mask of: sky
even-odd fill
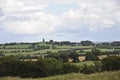
[[[82,40],[89,40],[97,42],[104,41],[120,41],[120,0],[0,0],[0,43],[13,42],[36,42],[40,41],[44,38],[45,40],[49,40],[51,39],[57,41],[75,41],[79,42]]]

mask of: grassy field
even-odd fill
[[[23,44],[25,45],[21,44],[16,44],[18,45],[14,45],[4,46],[0,46],[0,49],[4,48],[13,49],[26,49],[31,45],[29,44]]]
[[[120,80],[120,71],[114,71],[112,72],[104,72],[91,74],[87,74],[73,73],[65,75],[60,75],[51,77],[43,78],[34,78],[36,79],[28,78],[24,79],[17,77],[10,77],[0,78],[0,80]]]
[[[110,52],[114,51],[114,49],[98,49],[102,52]],[[87,52],[91,52],[93,50],[90,49],[86,49],[83,51]]]
[[[80,65],[80,66],[85,64],[88,65],[94,65],[94,62],[99,62],[97,61],[87,61],[83,62],[73,63],[71,64],[79,65]]]
[[[68,46],[64,45],[62,46],[56,46],[56,48],[65,49],[65,48],[68,49],[74,49],[79,48],[83,49],[88,48],[92,48],[92,46]]]
[[[6,56],[13,55],[21,54],[24,55],[31,54],[29,55],[38,54],[47,53],[45,52],[49,51],[53,53],[57,53],[59,51],[65,51],[70,49],[42,49],[44,50],[39,50],[27,52],[23,52],[15,53],[5,53]]]
[[[15,55],[20,54],[24,55],[31,54],[29,55],[33,54],[37,54],[42,53],[40,54],[45,53],[48,51],[49,51],[53,53],[57,53],[59,51],[63,51],[72,50],[69,48],[60,48],[58,49],[46,49],[33,51],[33,49],[0,49],[0,51],[4,51],[6,53],[4,53],[6,56],[11,55]],[[108,49],[100,49],[102,53],[103,52],[113,51],[114,50]],[[91,52],[91,49],[85,49],[87,50],[83,50],[86,52]],[[14,53],[16,52],[14,51],[20,51],[18,52]],[[13,51],[12,53],[10,52]],[[22,52],[23,51],[25,52]]]
[[[76,49],[76,52],[82,54],[80,53],[84,53],[84,54],[88,52],[91,52],[93,47],[95,46],[80,46],[76,45],[76,46],[62,45],[63,46],[58,45],[54,45],[54,47],[57,49],[53,49],[52,46],[52,44],[48,44],[40,42],[38,43],[36,43],[34,47],[37,46],[48,46],[51,48],[47,49],[40,49],[42,50],[38,49],[36,50],[31,46],[34,44],[22,44],[8,45],[1,45],[0,48],[0,53],[2,53],[7,56],[12,55],[16,55],[20,54],[25,55],[30,54],[31,55],[38,54],[47,53],[45,52],[49,51],[53,53],[57,53],[59,51],[73,50]],[[113,52],[114,51],[114,47],[113,49],[103,49],[99,48],[100,51],[103,52]]]

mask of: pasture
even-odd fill
[[[120,71],[114,71],[112,72],[103,72],[99,73],[89,74],[85,75],[87,74],[74,73],[63,75],[54,76],[45,78],[27,78],[13,77],[6,77],[0,78],[0,80],[120,80]]]
[[[87,52],[91,52],[94,47],[95,46],[89,46],[75,45],[74,46],[68,45],[59,45],[50,43],[48,44],[49,43],[38,42],[37,43],[21,44],[7,45],[0,45],[0,53],[6,55],[4,56],[16,55],[20,55],[18,54],[23,55],[34,55],[41,54],[49,52],[54,53],[59,53],[57,52],[62,51],[75,50],[77,53],[82,54],[86,54]],[[118,45],[118,47],[104,48],[96,48],[98,49],[102,52],[106,53],[109,52],[113,52],[115,50],[120,50],[119,47]]]

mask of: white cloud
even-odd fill
[[[54,28],[55,28],[58,23],[59,25],[59,22],[57,22],[57,17],[54,16],[50,14],[48,14],[41,12],[42,13],[37,14],[39,13],[35,14],[37,13],[33,14],[30,14],[28,15],[30,18],[30,20],[21,21],[17,20],[19,21],[11,21],[13,22],[9,21],[4,23],[4,27],[5,25],[4,29],[11,32],[12,30],[13,33],[24,34],[37,34],[50,33],[54,32]],[[31,15],[33,17],[30,17]],[[5,24],[6,23],[8,24]]]
[[[2,16],[0,20],[1,21],[2,21],[4,27],[2,28],[5,30],[13,33],[24,34],[38,34],[49,33],[53,32],[56,25],[57,24],[59,24],[59,22],[57,22],[57,17],[51,14],[48,14],[43,11],[43,8],[47,5],[39,5],[39,3],[35,4],[36,3],[30,4],[32,3],[28,4],[26,1],[22,2],[18,2],[15,0],[10,0],[12,1],[6,0],[1,0],[2,7],[1,5],[1,7],[5,16]]]
[[[1,27],[5,30],[13,33],[22,34],[42,34],[46,33],[48,34],[53,33],[59,31],[58,29],[60,29],[60,32],[65,31],[69,32],[69,30],[72,31],[82,29],[87,29],[91,31],[99,30],[102,29],[107,28],[118,27],[120,24],[120,1],[118,0],[78,0],[62,0],[64,1],[56,0],[0,0],[0,7],[2,10],[4,14],[4,16],[0,17],[1,24],[5,27]],[[46,13],[45,7],[49,5],[50,4],[75,4],[79,6],[78,8],[74,9],[70,9],[67,11],[57,16],[51,13]]]
[[[70,24],[72,23],[73,25],[74,23],[73,27],[76,26],[79,28],[77,29],[81,29],[81,27],[88,27],[88,29],[92,30],[90,31],[98,30],[106,28],[111,28],[116,26],[117,27],[120,21],[119,14],[120,16],[119,10],[120,12],[120,4],[117,3],[120,1],[116,0],[88,0],[90,1],[86,0],[80,0],[79,4],[78,2],[79,8],[80,9],[73,10],[75,9],[70,10],[64,15],[66,19],[63,19]],[[83,26],[84,25],[86,26]]]

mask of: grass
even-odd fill
[[[90,74],[86,74],[74,73],[63,75],[54,76],[45,78],[33,78],[35,79],[31,78],[28,78],[24,79],[17,77],[10,77],[0,78],[0,80],[120,80],[120,71],[114,71],[112,72],[105,72]]]
[[[31,45],[29,44],[17,44],[15,45],[4,46],[0,46],[0,49],[6,48],[11,49],[26,49]]]
[[[100,49],[101,52],[113,52],[115,50],[113,49]]]
[[[68,46],[64,45],[62,46],[56,46],[56,48],[65,49],[71,49],[82,48],[80,49],[88,48],[92,48],[92,46]]]
[[[13,55],[21,54],[24,55],[30,54],[30,55],[34,54],[38,54],[47,53],[45,52],[49,51],[53,53],[57,53],[59,51],[65,51],[70,49],[45,49],[43,50],[39,50],[27,52],[23,52],[15,53],[5,53],[6,56]]]
[[[113,49],[100,49],[101,52],[113,52],[115,50]],[[91,49],[86,49],[83,51],[87,52],[91,52],[93,50]]]
[[[78,73],[74,73],[61,76],[49,77],[50,78],[36,79],[33,80],[120,80],[120,71],[115,71],[117,72],[108,72],[98,73],[87,75]]]
[[[20,44],[5,46],[0,46],[0,52],[5,54],[7,56],[12,55],[16,55],[20,54],[25,55],[30,54],[31,55],[38,54],[47,53],[45,52],[49,51],[53,53],[57,53],[59,51],[63,51],[77,49],[76,52],[81,54],[82,52],[79,51],[81,50],[82,48],[84,52],[82,53],[91,52],[93,47],[94,46],[69,46],[65,45],[61,46],[60,45],[56,45],[54,46],[58,49],[52,49],[52,44],[48,44],[40,42],[41,43],[37,43],[36,45],[45,46],[49,46],[50,48],[51,49],[47,49],[32,51],[35,49],[30,48],[31,44]],[[103,52],[112,52],[115,50],[113,49],[100,49],[102,53]]]
[[[80,65],[80,66],[85,64],[90,65],[94,65],[94,62],[96,61],[87,61],[83,62],[73,63],[71,64],[79,65]]]
[[[33,49],[0,49],[1,52],[10,53],[10,52],[19,51],[19,52],[26,51],[33,51]]]

